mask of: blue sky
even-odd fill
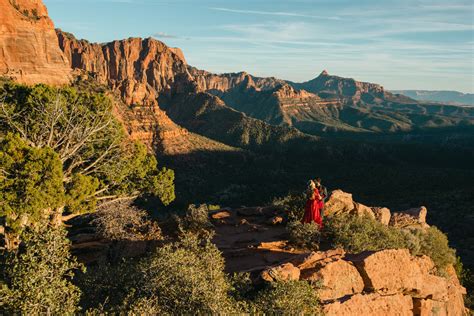
[[[155,37],[170,46],[182,48],[189,64],[216,73],[244,71],[260,76],[271,76],[296,81],[304,81],[314,78],[325,68],[331,74],[382,84],[386,89],[412,89],[474,91],[474,2],[461,0],[444,1],[410,0],[251,0],[44,0],[57,27],[94,42],[103,42],[130,37]]]

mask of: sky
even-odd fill
[[[387,89],[455,90],[470,93],[474,93],[474,1],[456,0],[446,1],[432,0],[207,0],[43,0],[56,26],[81,38],[94,42],[104,42],[131,37],[155,37],[170,46],[182,48],[189,65],[217,73],[246,71],[257,76],[270,76],[299,82],[314,79],[323,69],[335,75],[381,84]]]

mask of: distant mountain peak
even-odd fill
[[[329,74],[327,70],[323,70],[320,74],[319,76],[329,76]]]

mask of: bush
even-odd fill
[[[408,232],[409,237],[408,238],[417,240],[417,246],[413,247],[411,243],[408,247],[413,255],[426,255],[430,257],[440,271],[444,270],[448,265],[456,263],[456,259],[455,250],[449,247],[447,236],[441,232],[438,228],[432,226],[425,230],[415,229]]]
[[[122,201],[106,205],[100,208],[98,212],[94,214],[94,218],[92,224],[97,226],[99,234],[103,237],[112,240],[158,240],[162,239],[161,231],[159,227],[156,223],[149,219],[147,212],[132,205],[130,201]]]
[[[0,312],[7,314],[21,313],[26,315],[31,314],[71,314],[77,311],[80,295],[79,289],[70,282],[74,271],[82,267],[71,255],[69,251],[70,244],[66,237],[66,230],[59,228],[48,228],[38,232],[26,230],[22,236],[23,242],[20,249],[16,252],[11,252],[6,255],[3,279],[5,283],[0,288],[0,293],[3,305]]]
[[[347,215],[339,215],[337,216],[327,217],[325,233],[326,237],[331,240],[333,247],[341,247],[345,250],[351,253],[359,253],[365,251],[375,251],[387,249],[397,249],[404,248],[409,249],[412,255],[427,255],[432,259],[440,273],[450,264],[454,264],[456,260],[455,251],[449,247],[447,237],[440,230],[433,226],[426,229],[413,229],[405,230],[383,225],[379,222],[369,217],[362,217]]]
[[[190,205],[184,217],[178,220],[178,224],[179,228],[182,232],[188,232],[200,235],[207,238],[211,237],[213,234],[213,229],[214,227],[209,218],[209,208],[206,204],[202,204],[198,206],[194,205]]]
[[[309,250],[318,250],[320,241],[321,235],[318,225],[315,223],[302,223],[299,221],[293,221],[287,224],[287,230],[289,234],[289,242],[294,245],[301,248]]]
[[[80,304],[83,310],[87,310],[93,314],[99,313],[99,311],[115,313],[123,310],[126,305],[127,299],[139,286],[140,273],[137,267],[139,263],[137,259],[124,260],[114,264],[105,263],[89,267],[85,273],[78,273],[74,279],[76,284],[81,290],[83,294],[81,298]]]
[[[288,213],[288,217],[289,221],[298,221],[302,219],[305,211],[306,198],[304,194],[289,194],[286,196],[281,198],[277,198],[273,200],[272,205],[284,207]]]
[[[318,298],[315,289],[310,284],[305,281],[289,281],[285,282],[272,282],[265,288],[258,293],[255,302],[259,311],[265,314],[274,315],[315,315],[322,314],[321,310],[320,310]]]
[[[391,227],[386,226],[379,222],[369,217],[361,217],[349,215],[339,215],[337,216],[326,217],[325,228],[325,235],[332,243],[332,247],[340,247],[351,253],[359,253],[365,251],[376,251],[386,249],[391,249],[406,248],[406,239],[404,234],[401,230]]]
[[[93,314],[107,313],[130,314],[137,314],[148,309],[147,314],[157,310],[161,314],[201,314],[234,313],[238,311],[238,306],[230,295],[234,289],[224,273],[224,261],[218,249],[208,241],[200,239],[195,235],[186,234],[178,241],[156,249],[154,253],[149,256],[138,261],[132,260],[114,265],[96,267],[91,269],[79,278],[79,283],[84,290],[83,307]]]
[[[234,303],[229,297],[231,286],[224,273],[224,260],[216,246],[209,242],[198,239],[195,235],[186,234],[180,241],[157,249],[151,257],[141,261],[140,270],[143,282],[140,286],[141,297],[156,297],[159,301],[160,305],[164,312],[175,314],[190,314],[201,313],[205,314],[218,313],[229,313],[236,312]]]

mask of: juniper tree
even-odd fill
[[[133,199],[141,195],[147,194],[156,196],[166,205],[174,201],[174,171],[164,168],[159,169],[155,157],[149,153],[143,144],[129,140],[122,126],[113,114],[111,101],[105,94],[99,93],[80,92],[73,88],[55,88],[44,85],[30,87],[7,82],[0,86],[0,181],[0,216],[6,219],[6,230],[19,231],[23,226],[41,224],[39,219],[47,219],[58,224],[77,215],[94,211],[97,203],[106,203],[126,199]]]

